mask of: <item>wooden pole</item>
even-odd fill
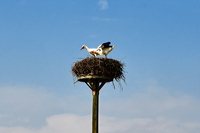
[[[78,81],[83,82],[85,82],[88,87],[92,90],[92,133],[98,133],[98,128],[99,130],[98,126],[100,125],[98,125],[99,109],[99,93],[101,88],[108,82],[109,82],[113,81],[113,79],[109,77],[101,76],[80,76],[82,77],[78,77]]]
[[[98,133],[98,110],[99,96],[99,91],[95,91],[97,92],[93,91],[93,98],[92,113],[92,133]]]
[[[99,108],[98,110],[99,104],[99,82],[97,81],[95,81],[92,87],[93,102],[92,105],[92,133],[98,133],[98,112]]]

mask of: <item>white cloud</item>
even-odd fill
[[[108,7],[108,2],[105,0],[101,0],[97,3],[100,5],[100,9],[103,10],[107,9]]]
[[[0,132],[3,133],[37,133],[35,131],[27,128],[21,127],[0,127]]]
[[[131,118],[123,119],[116,117],[100,116],[100,120],[99,129],[101,133],[123,133],[121,132],[130,133],[134,132],[141,133],[173,133],[180,133],[178,132],[185,133],[198,132],[200,129],[200,123],[188,123],[181,121],[167,118],[162,116],[153,118]],[[68,132],[73,133],[86,133],[91,132],[91,116],[83,116],[72,114],[62,114],[58,115],[55,115],[47,118],[46,121],[47,125],[38,130],[34,129],[27,128],[21,127],[0,127],[0,132],[3,133],[56,133],[54,132],[64,133]]]
[[[113,97],[109,99],[104,98],[114,94],[107,94],[105,97],[104,93],[101,93],[100,104],[100,133],[120,133],[122,132],[129,133],[135,132],[140,133],[170,133],[175,133],[179,132],[184,133],[198,132],[200,129],[200,114],[199,116],[200,109],[199,105],[200,103],[200,99],[178,92],[169,92],[161,87],[155,81],[150,81],[150,84],[142,84],[147,87],[141,92],[134,93],[126,97]],[[66,98],[62,97],[58,97],[43,90],[42,88],[38,89],[26,87],[5,87],[0,89],[0,129],[0,133],[53,133],[57,132],[62,133],[68,132],[73,133],[79,132],[84,133],[91,132],[91,116],[89,115],[91,112],[91,101],[84,101],[84,98],[79,96],[75,97],[74,96]],[[40,126],[34,126],[37,122]],[[88,113],[81,113],[84,112]]]
[[[90,101],[86,104],[86,100],[82,100],[82,101],[78,98],[73,96],[59,97],[56,96],[50,93],[46,92],[44,88],[40,88],[20,87],[0,87],[0,99],[1,97],[0,104],[0,127],[1,125],[8,126],[16,126],[14,125],[22,126],[26,126],[28,125],[34,127],[40,127],[45,124],[45,118],[52,115],[61,113],[66,112],[70,113],[71,112],[77,113],[80,107],[82,109],[82,113],[89,112],[90,110]],[[76,105],[72,103],[80,103]]]
[[[40,131],[42,133],[53,133],[57,132],[62,133],[81,133],[79,132],[84,133],[84,132],[86,133],[91,131],[91,123],[90,121],[91,117],[89,116],[80,116],[72,114],[60,114],[62,115],[57,115],[49,117],[46,119],[47,123],[47,126],[43,127]]]
[[[149,85],[144,92],[136,93],[126,98],[114,98],[107,101],[103,99],[105,98],[101,98],[101,111],[105,114],[109,115],[110,116],[117,116],[119,113],[122,118],[129,118],[134,116],[141,117],[145,117],[150,118],[160,116],[165,116],[173,119],[182,120],[195,121],[198,117],[200,120],[200,116],[198,112],[200,111],[200,107],[198,106],[200,103],[200,99],[178,92],[169,92],[165,90],[161,87],[156,84],[157,85]]]

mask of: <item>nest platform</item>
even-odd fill
[[[92,82],[96,81],[101,82],[111,82],[114,78],[117,82],[121,79],[125,81],[124,72],[124,64],[117,60],[108,58],[86,57],[88,58],[86,58],[81,60],[74,63],[74,66],[72,66],[72,73],[74,77],[78,79],[78,81],[83,82]]]

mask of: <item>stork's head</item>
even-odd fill
[[[85,49],[85,45],[83,45],[80,50]]]

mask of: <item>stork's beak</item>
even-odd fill
[[[80,50],[84,49],[84,48],[83,46]]]

